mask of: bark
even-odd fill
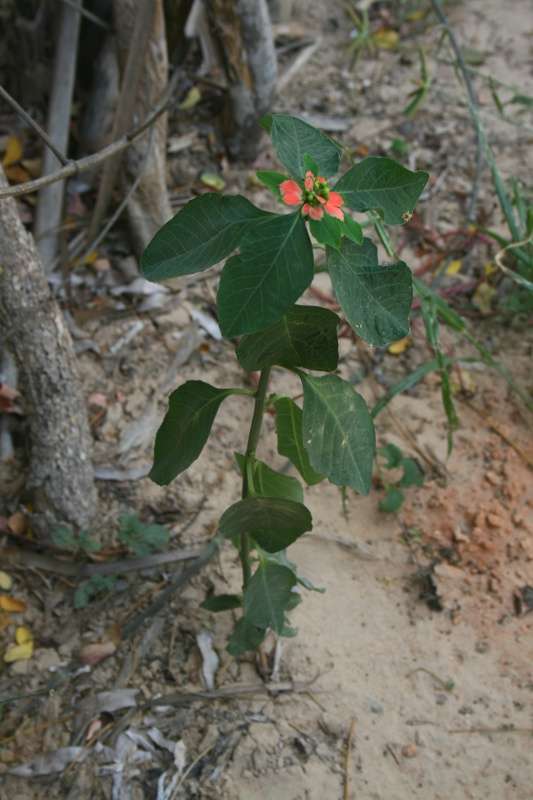
[[[91,440],[84,399],[79,381],[71,339],[58,305],[52,296],[32,237],[27,233],[18,216],[15,199],[0,200],[0,249],[2,256],[0,267],[0,336],[13,353],[18,365],[22,391],[28,416],[30,440],[29,445],[30,462],[27,489],[33,510],[32,527],[45,539],[60,523],[80,528],[89,528],[98,507],[91,458]],[[0,166],[0,186],[8,186]]]
[[[266,0],[209,0],[208,8],[214,35],[219,44],[221,56],[229,86],[229,105],[225,123],[225,136],[230,156],[237,159],[252,160],[257,156],[261,134],[259,119],[270,110],[274,97],[277,72],[277,64],[271,24]]]
[[[143,173],[138,188],[128,203],[128,213],[135,251],[139,257],[147,244],[159,229],[172,215],[166,181],[167,114],[162,114],[155,124],[153,133],[149,132],[129,148],[124,158],[123,188],[126,192],[143,168]],[[150,38],[144,58],[143,68],[134,104],[135,112],[133,124],[138,125],[158,102],[166,87],[168,79],[168,61],[163,0],[154,0],[153,24]],[[137,0],[114,0],[113,5],[120,66],[124,69],[133,30]],[[145,158],[150,136],[152,136],[149,157]]]

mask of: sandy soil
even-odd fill
[[[378,420],[379,442],[393,442],[418,460],[425,473],[424,487],[408,490],[408,501],[397,516],[378,511],[379,487],[367,499],[349,493],[344,510],[338,489],[323,484],[306,491],[315,529],[290,550],[301,571],[326,593],[308,593],[292,616],[299,636],[283,641],[276,681],[294,682],[297,692],[205,701],[146,711],[141,704],[160,694],[203,689],[197,633],[209,630],[220,658],[215,686],[261,685],[254,662],[231,660],[223,649],[231,624],[230,615],[211,615],[197,607],[208,591],[238,589],[239,572],[229,548],[132,644],[119,642],[122,625],[162,586],[160,570],[120,581],[119,590],[83,611],[72,613],[72,584],[42,575],[32,583],[18,572],[14,592],[28,601],[22,621],[36,632],[36,656],[0,672],[0,696],[37,691],[88,642],[118,641],[116,654],[46,695],[27,700],[0,717],[0,800],[35,798],[155,798],[161,768],[171,766],[162,749],[142,763],[127,762],[128,794],[112,794],[110,777],[101,777],[97,753],[55,775],[30,780],[8,774],[12,766],[61,747],[83,744],[88,722],[95,719],[110,727],[106,745],[115,747],[122,712],[110,712],[95,701],[99,691],[137,688],[137,705],[121,725],[145,732],[154,725],[170,740],[184,742],[189,772],[173,797],[236,800],[404,800],[530,800],[533,796],[533,621],[527,588],[533,586],[532,446],[527,420],[505,383],[481,364],[465,368],[457,400],[461,422],[451,457],[446,459],[446,431],[437,378],[431,376],[406,396],[396,398]],[[472,179],[472,137],[462,97],[450,68],[430,61],[436,90],[413,123],[400,114],[418,71],[416,59],[384,51],[375,59],[364,58],[352,73],[345,68],[346,20],[337,8],[299,0],[295,20],[324,38],[308,67],[292,81],[279,101],[279,109],[348,119],[343,141],[374,154],[402,134],[412,145],[410,166],[431,171],[434,185],[419,211],[425,223],[443,231],[459,226]],[[96,463],[127,469],[148,463],[152,434],[164,410],[163,388],[197,377],[217,385],[241,385],[244,379],[228,344],[209,337],[191,323],[191,311],[212,312],[216,277],[203,277],[181,287],[163,313],[151,318],[123,355],[112,356],[108,348],[131,328],[131,319],[105,323],[84,317],[83,330],[100,351],[79,354],[87,395],[91,402]],[[223,404],[209,448],[185,475],[163,490],[146,480],[101,483],[102,518],[97,535],[110,547],[118,514],[135,508],[143,518],[160,520],[172,530],[172,546],[185,547],[207,541],[222,510],[239,495],[232,453],[242,447],[250,409],[245,398]],[[481,70],[520,85],[531,72],[532,9],[528,1],[473,0],[451,7],[450,18],[468,46],[487,53]],[[369,401],[428,356],[421,327],[414,325],[414,345],[399,357],[354,346],[342,339],[341,375],[353,379],[373,371],[359,386]],[[475,332],[526,388],[530,384],[531,342],[511,325],[495,334],[495,322],[476,317]],[[487,115],[504,174],[522,174],[532,136]],[[177,193],[207,165],[201,141],[192,153],[172,159],[171,172]],[[404,256],[415,269],[422,259],[416,227],[401,240]],[[268,418],[261,454],[272,465],[284,466],[275,452],[274,423]],[[479,201],[494,227],[500,223],[486,174]],[[250,171],[226,168],[228,188],[249,188]],[[483,270],[484,250],[464,255],[468,279]],[[445,347],[451,355],[472,355],[471,351],[445,331]],[[273,391],[298,392],[297,385],[280,373],[274,376]],[[187,361],[176,370],[175,358],[189,338],[197,337]],[[422,37],[434,56],[439,32],[431,27]],[[479,89],[484,112],[492,109],[488,88]],[[255,203],[269,202],[260,189],[251,186]],[[124,445],[137,432],[139,448]],[[271,154],[265,151],[258,166],[270,164]],[[13,625],[2,634],[12,638]]]

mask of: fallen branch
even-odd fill
[[[169,83],[160,102],[139,126],[134,129],[92,155],[71,162],[55,172],[24,183],[6,188],[0,187],[0,199],[25,195],[37,191],[43,187],[82,173],[92,169],[107,159],[126,149],[141,136],[171,105],[173,95],[182,71],[176,70]]]
[[[146,570],[181,561],[192,560],[200,556],[202,552],[197,549],[188,549],[155,554],[138,558],[132,558],[108,561],[104,563],[97,564],[77,563],[23,550],[19,548],[5,548],[1,553],[3,563],[13,568],[38,569],[66,577],[78,579],[86,579],[95,576],[102,576],[122,574],[134,571]]]
[[[296,682],[290,681],[261,683],[249,685],[235,685],[223,687],[210,691],[186,692],[160,696],[148,702],[147,707],[151,708],[159,706],[180,705],[206,700],[221,700],[253,695],[262,695],[266,694],[274,697],[281,694],[298,693],[308,693],[319,676],[318,675],[311,680],[304,682]]]

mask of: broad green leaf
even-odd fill
[[[327,213],[326,212],[321,220],[310,220],[309,225],[311,233],[316,240],[321,243],[337,249],[340,245],[341,239],[343,232],[343,222]]]
[[[261,370],[269,366],[276,365],[288,367],[300,367],[322,371],[332,371],[336,369],[338,361],[338,351],[337,328],[340,320],[333,312],[319,307],[309,306],[295,306],[283,316],[281,320],[263,331],[243,337],[236,351],[237,357],[244,370],[251,371]]]
[[[342,195],[347,206],[359,212],[374,210],[380,210],[387,224],[401,224],[409,218],[428,179],[428,174],[422,171],[413,172],[391,159],[383,157],[368,157],[354,166],[340,179],[334,189]]]
[[[202,602],[200,607],[204,609],[215,613],[242,607],[242,598],[240,595],[232,594],[223,594],[221,595],[215,595],[207,598]]]
[[[304,121],[298,118],[284,114],[273,114],[263,120],[262,124],[271,134],[273,145],[279,159],[293,177],[300,178],[304,177],[310,159],[316,166],[320,175],[327,177],[334,175],[338,171],[342,150],[341,146],[332,139]]]
[[[246,652],[255,650],[263,640],[266,634],[266,628],[260,628],[250,623],[244,616],[236,624],[232,634],[229,639],[227,646],[227,650],[232,656],[236,657]]]
[[[279,199],[280,195],[279,185],[284,181],[287,180],[287,176],[281,173],[274,171],[258,171],[256,175],[260,182],[264,185]]]
[[[268,552],[276,552],[286,548],[304,533],[312,528],[312,520],[310,512],[303,504],[282,498],[248,497],[230,506],[223,514],[219,524],[219,530],[222,535],[229,538],[247,533],[257,542],[260,547]]]
[[[293,594],[292,590],[296,583],[296,578],[291,570],[286,567],[264,561],[257,569],[244,592],[244,617],[250,625],[254,625],[262,629],[271,628],[278,633],[282,632],[285,621],[285,614],[290,604]]]
[[[409,331],[409,316],[412,299],[412,281],[410,269],[403,261],[389,266],[380,266],[377,259],[377,249],[371,240],[365,238],[361,247],[344,238],[339,251],[328,247],[327,254],[328,269],[336,295],[349,323],[355,332],[372,345],[383,346],[406,336]]]
[[[313,468],[325,474],[332,483],[341,486],[349,486],[363,494],[367,494],[371,486],[373,461],[375,453],[375,435],[373,423],[364,400],[349,383],[336,376],[312,377],[300,372],[304,390],[303,419],[303,440]]]
[[[342,229],[342,234],[356,244],[361,245],[363,242],[363,227],[345,212],[345,216]]]
[[[309,485],[314,485],[323,480],[324,476],[313,469],[310,462],[309,457],[303,443],[302,422],[302,411],[290,398],[282,397],[277,399],[275,403],[276,415],[276,427],[278,452],[287,457],[300,473],[304,481]]]
[[[388,513],[394,513],[398,511],[404,502],[405,497],[402,491],[394,486],[388,489],[384,498],[380,500],[378,506],[380,511]]]
[[[252,473],[254,490],[256,494],[262,497],[275,497],[288,499],[299,503],[303,503],[304,497],[303,490],[298,480],[290,476],[274,471],[265,463],[257,459],[253,459],[252,468]],[[240,453],[235,453],[235,457],[242,475],[243,474],[245,458]]]
[[[314,275],[313,251],[301,212],[272,216],[248,229],[241,242],[241,252],[227,261],[222,273],[217,297],[220,326],[225,336],[229,338],[262,330],[281,319],[283,315],[296,301],[310,284]]]
[[[271,562],[284,566],[290,569],[294,574],[298,583],[308,590],[320,593],[327,591],[323,588],[317,587],[308,579],[299,575],[297,571],[297,565],[288,559],[285,549],[276,553],[270,554],[264,554],[264,557]]]
[[[161,281],[180,276],[199,272],[214,265],[232,253],[236,248],[244,231],[251,223],[267,218],[271,215],[255,207],[242,196],[223,196],[213,192],[209,192],[191,201],[160,229],[145,249],[141,259],[141,269],[146,279],[153,281]]]
[[[156,435],[153,467],[149,476],[157,484],[166,485],[193,463],[200,454],[207,439],[220,404],[225,398],[233,393],[233,389],[218,389],[202,381],[188,381],[170,394],[168,410]]]

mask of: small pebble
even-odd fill
[[[417,746],[413,743],[411,743],[403,746],[401,752],[403,757],[408,758],[412,758],[416,757],[417,753]]]

